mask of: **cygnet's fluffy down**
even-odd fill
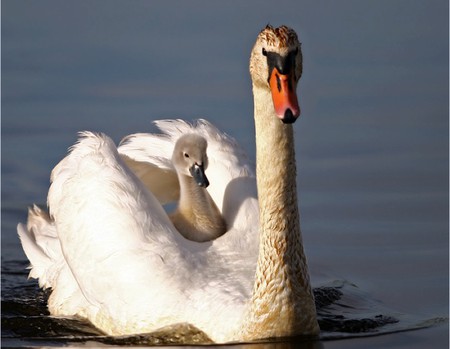
[[[206,189],[209,184],[205,171],[208,165],[207,150],[207,142],[205,138],[195,134],[187,134],[180,137],[176,142],[172,157],[172,161],[178,175],[180,186],[180,199],[176,211],[171,214],[170,218],[177,229],[184,237],[190,240],[201,242],[213,240],[226,232],[226,224],[219,210]]]

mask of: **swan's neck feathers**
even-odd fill
[[[260,210],[260,248],[255,281],[248,319],[248,327],[244,331],[254,338],[277,337],[316,333],[318,329],[315,306],[310,284],[307,264],[303,248],[299,219],[296,184],[296,166],[292,125],[285,125],[276,117],[269,91],[254,86],[257,163],[257,181]]]
[[[222,235],[226,230],[226,225],[220,212],[206,189],[199,187],[193,178],[180,174],[179,178],[181,190],[179,203],[177,209],[170,217],[177,230],[187,239],[200,242],[212,240]]]

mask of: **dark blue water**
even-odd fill
[[[302,228],[313,281],[318,294],[332,296],[341,291],[341,301],[321,308],[319,313],[325,341],[302,344],[306,347],[347,348],[399,348],[448,347],[448,325],[444,323],[412,332],[397,332],[402,329],[424,325],[424,321],[448,316],[448,188],[448,75],[448,1],[352,1],[303,3],[288,1],[259,3],[255,1],[221,3],[168,1],[158,4],[145,1],[115,1],[103,2],[2,0],[2,179],[2,345],[11,346],[123,344],[96,337],[95,330],[83,323],[50,318],[45,311],[46,294],[38,290],[34,281],[27,281],[26,260],[15,231],[16,223],[25,220],[27,207],[34,202],[45,205],[50,172],[76,138],[76,132],[85,129],[106,132],[118,142],[125,134],[148,131],[152,120],[170,117],[191,119],[204,117],[236,138],[254,158],[253,108],[247,64],[250,50],[258,31],[269,22],[274,25],[286,24],[296,29],[302,42],[304,57],[304,74],[298,89],[303,116],[295,125]],[[379,337],[339,340],[333,338],[354,336],[345,320],[377,319],[380,314],[388,321],[373,332],[358,332],[363,335],[393,332]],[[277,346],[291,346],[300,344],[289,340]]]

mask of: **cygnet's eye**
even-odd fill
[[[265,56],[267,56],[267,52],[265,48],[262,48],[262,54]]]
[[[184,151],[184,156],[185,158],[189,158],[189,154],[185,152]]]

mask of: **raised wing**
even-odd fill
[[[195,133],[204,137],[208,143],[208,156],[209,164],[206,171],[210,184],[208,191],[228,222],[232,222],[236,213],[237,205],[249,197],[256,198],[256,186],[254,173],[248,157],[233,138],[220,131],[206,120],[199,119],[193,124],[180,120],[164,120],[156,121],[155,124],[161,132],[160,134],[145,134],[141,133],[128,136],[123,139],[118,149],[120,154],[127,164],[146,186],[158,199],[161,203],[165,203],[178,200],[179,186],[175,171],[170,161],[175,143],[180,136],[189,133]]]

